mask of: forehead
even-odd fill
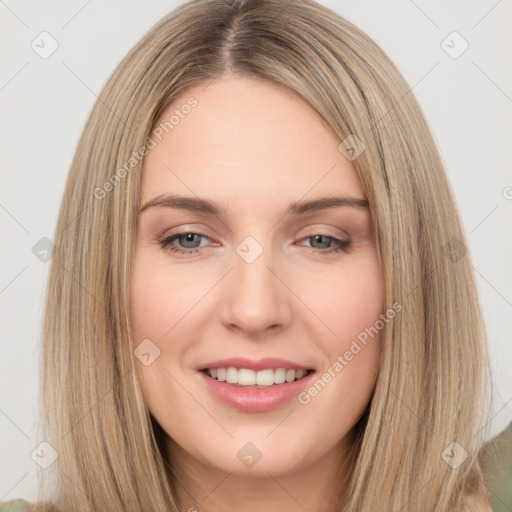
[[[142,181],[142,202],[164,193],[215,197],[218,201],[240,206],[256,201],[259,207],[298,200],[306,195],[335,194],[364,198],[364,192],[354,166],[338,149],[340,139],[323,119],[302,99],[285,88],[262,80],[244,77],[225,76],[212,82],[206,82],[187,90],[168,106],[157,121],[152,137],[156,145],[144,159]]]

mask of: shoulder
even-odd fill
[[[3,503],[0,503],[0,512],[30,512],[31,506],[27,501],[20,499],[16,500]]]
[[[463,512],[493,512],[488,499],[486,495],[480,494],[475,493],[466,497],[464,500]]]

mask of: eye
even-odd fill
[[[201,248],[201,238],[210,240],[203,234],[191,232],[184,232],[172,235],[159,240],[160,245],[166,250],[177,253],[182,254],[197,253],[200,246]],[[174,244],[176,240],[181,246],[181,247]]]
[[[207,236],[200,233],[188,232],[183,232],[174,234],[170,236],[162,238],[159,242],[162,248],[171,252],[181,254],[199,253],[198,249],[207,244],[201,244],[202,239],[211,240]],[[311,251],[323,254],[341,252],[347,252],[351,245],[350,241],[344,240],[334,237],[321,234],[317,234],[301,239],[310,241],[314,245],[320,245],[320,247],[311,247]]]
[[[344,240],[334,237],[321,234],[316,234],[305,238],[302,240],[311,240],[313,244],[318,244],[322,247],[318,248],[312,247],[313,251],[323,253],[323,254],[328,253],[341,252],[339,251],[347,252],[351,245],[351,241]]]

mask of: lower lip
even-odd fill
[[[235,409],[248,412],[263,412],[271,410],[284,404],[295,397],[309,385],[316,372],[312,372],[298,380],[291,382],[258,389],[254,388],[246,388],[218,381],[210,377],[204,372],[200,371],[199,373],[215,397],[225,404],[230,406]]]

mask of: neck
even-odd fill
[[[295,512],[299,510],[306,510],[310,512],[333,512],[339,510],[340,503],[346,500],[346,485],[350,468],[348,455],[353,445],[353,437],[346,436],[339,444],[328,451],[321,459],[293,473],[273,474],[266,472],[268,476],[250,476],[224,471],[200,461],[193,457],[170,438],[166,436],[166,446],[174,477],[174,485],[180,512],[224,512],[228,510],[244,510],[244,512]]]

